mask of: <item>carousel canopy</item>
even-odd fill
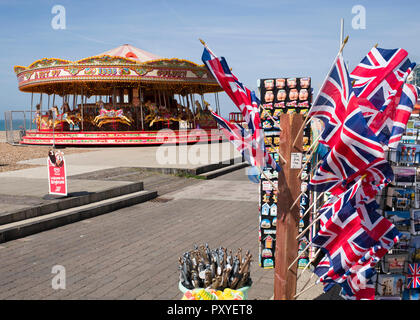
[[[164,58],[149,52],[140,49],[132,46],[128,44],[124,44],[124,45],[118,47],[107,51],[99,55],[106,55],[114,57],[123,57],[132,59],[142,63],[153,60],[165,59]]]
[[[168,59],[126,44],[110,50],[96,56],[86,58],[76,61],[72,61],[55,58],[45,58],[35,61],[27,67],[23,66],[15,66],[14,70],[17,76],[19,89],[24,92],[31,92],[63,95],[68,94],[83,94],[88,96],[112,94],[116,88],[139,88],[165,90],[178,94],[218,92],[223,90],[204,65],[199,65],[187,60],[174,58]]]

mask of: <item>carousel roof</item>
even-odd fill
[[[63,95],[64,94],[83,93],[87,95],[99,95],[111,93],[114,88],[121,88],[140,87],[168,90],[178,94],[218,92],[223,90],[204,65],[199,65],[191,61],[174,58],[168,59],[126,44],[98,55],[75,61],[53,58],[45,58],[37,60],[28,66],[15,66],[14,70],[18,79],[18,86],[21,91]]]
[[[124,44],[124,45],[118,47],[107,51],[99,55],[106,55],[114,57],[120,57],[129,58],[135,60],[139,62],[145,62],[153,60],[164,59],[163,57],[157,55],[143,50],[135,47],[128,44]]]

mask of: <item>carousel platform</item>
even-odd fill
[[[223,134],[216,129],[187,129],[185,130],[171,130],[149,131],[133,131],[113,132],[99,131],[95,132],[91,131],[87,132],[79,131],[74,132],[70,131],[66,132],[61,131],[57,132],[49,131],[26,131],[19,144],[32,145],[64,145],[83,146],[87,145],[91,146],[100,145],[100,146],[143,145],[180,144],[187,144],[200,142],[205,143],[220,141],[225,141]]]

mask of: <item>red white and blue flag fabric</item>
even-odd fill
[[[415,289],[420,288],[420,263],[409,263],[408,266],[408,271],[406,276],[407,278],[407,289]]]
[[[282,169],[274,159],[270,153],[268,153],[263,144],[263,149],[255,147],[255,145],[252,134],[249,129],[248,131],[240,125],[236,123],[232,123],[222,117],[213,111],[211,113],[214,118],[222,131],[228,139],[244,157],[247,162],[252,166],[258,166],[262,168],[269,167],[279,172]]]
[[[349,299],[365,299],[372,296],[373,287],[370,280],[374,273],[374,267],[379,261],[399,239],[400,233],[392,223],[377,212],[378,206],[374,197],[379,190],[365,175],[354,184],[349,190],[327,202],[321,209],[320,229],[311,243],[319,247],[327,254],[314,271],[319,277],[319,282],[324,283],[324,290],[327,291],[337,283],[342,287],[343,294]]]
[[[315,102],[310,111],[310,115],[321,119],[324,123],[325,128],[322,134],[321,142],[328,145],[331,149],[329,153],[324,157],[323,162],[310,181],[311,189],[317,191],[327,191],[340,184],[345,185],[349,184],[355,175],[366,170],[373,164],[385,158],[383,147],[374,134],[368,127],[358,104],[357,97],[354,95],[346,65],[344,63],[342,55],[338,55],[337,59],[322,88]]]
[[[356,98],[352,92],[351,85],[346,66],[342,56],[340,53],[337,57],[332,66],[331,70],[321,88],[309,112],[308,117],[316,117],[323,121],[324,125],[324,129],[321,135],[320,142],[332,148],[340,139],[341,130],[347,115],[356,109],[357,109]]]
[[[386,108],[404,82],[408,74],[413,68],[416,65],[409,60],[407,51],[401,48],[393,49],[386,49],[373,47],[369,52],[361,61],[351,73],[351,79],[355,81],[353,85],[354,91],[358,98],[365,98],[375,107],[379,110]]]
[[[373,48],[362,60],[350,75],[354,82],[353,87],[355,93],[359,100],[359,104],[369,127],[374,133],[382,144],[395,148],[400,140],[400,131],[405,129],[408,119],[410,111],[409,106],[414,105],[417,98],[417,92],[408,86],[404,84],[408,76],[416,64],[411,62],[407,57],[408,53],[403,49],[391,49]],[[407,91],[412,91],[416,96],[413,104],[412,93]],[[406,99],[408,94],[411,99]]]
[[[391,133],[388,142],[388,148],[397,148],[405,129],[410,116],[417,101],[419,93],[419,87],[411,84],[404,83],[403,85],[401,94],[399,98],[399,103],[395,109],[395,113],[393,118],[392,125]]]
[[[231,99],[241,112],[248,126],[248,128],[253,134],[257,142],[260,143],[260,140],[264,140],[263,130],[261,124],[259,109],[260,104],[254,93],[244,86],[231,71],[224,57],[217,57],[205,46],[202,56],[202,60],[219,84]]]

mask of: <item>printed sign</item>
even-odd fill
[[[67,189],[66,170],[64,156],[63,152],[58,150],[50,150],[47,158],[48,172],[49,190],[49,194],[67,196]]]
[[[290,163],[291,169],[301,169],[302,165],[302,153],[291,153],[291,161]]]

